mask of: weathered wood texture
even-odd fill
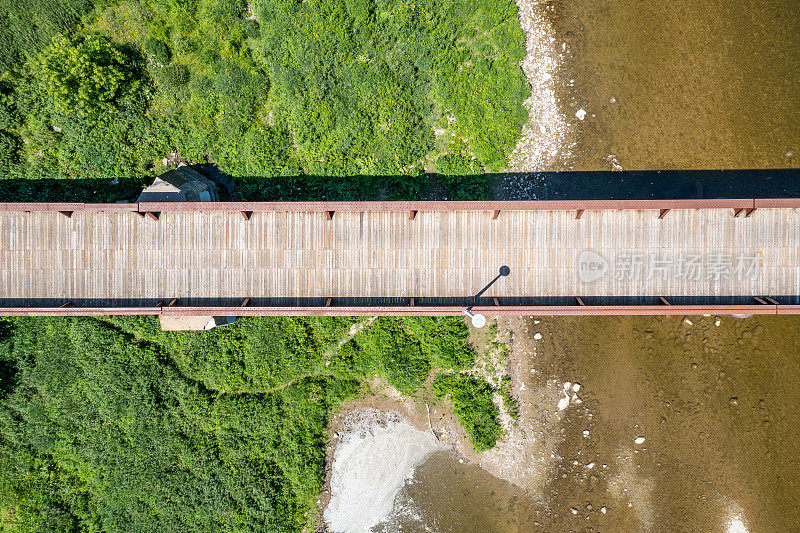
[[[499,266],[509,265],[512,275],[497,282],[485,296],[655,296],[800,295],[800,209],[759,207],[751,217],[734,217],[731,209],[672,209],[662,220],[654,210],[586,210],[579,220],[572,211],[504,211],[494,220],[494,211],[421,211],[411,220],[408,210],[393,212],[363,212],[337,211],[330,221],[323,212],[254,212],[248,221],[238,211],[162,212],[158,220],[138,217],[132,212],[75,211],[70,218],[54,211],[0,211],[0,299],[64,298],[135,299],[282,297],[460,297],[474,294],[496,275]],[[578,254],[587,249],[596,251],[610,263],[608,273],[592,283],[583,283],[577,274]],[[624,256],[672,260],[672,271],[648,273],[645,265],[639,275],[619,275],[614,265]],[[699,256],[704,268],[697,279],[684,279],[673,272],[680,255]],[[729,276],[716,279],[705,270],[713,254],[730,259]],[[759,271],[755,277],[734,275],[737,257],[756,257]]]

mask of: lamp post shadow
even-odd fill
[[[464,310],[464,314],[471,317],[472,325],[477,328],[480,328],[484,326],[486,322],[485,316],[479,313],[475,314],[471,311],[474,306],[477,305],[477,299],[482,295],[498,280],[502,277],[507,277],[510,273],[510,268],[504,265],[500,269],[498,275],[492,280],[480,291],[473,297],[473,304]]]

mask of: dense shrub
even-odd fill
[[[2,174],[8,174],[18,161],[18,152],[20,144],[19,140],[16,136],[0,130],[0,178],[3,178]]]
[[[167,44],[161,40],[149,36],[144,42],[144,50],[152,59],[161,65],[165,65],[171,60],[171,53]]]
[[[472,376],[459,374],[438,374],[433,383],[433,391],[437,397],[450,396],[455,414],[461,425],[469,435],[473,447],[479,451],[490,449],[495,445],[500,433],[500,428],[498,420],[499,411],[493,400],[493,389],[484,381]]]
[[[109,121],[120,109],[135,100],[144,87],[141,75],[133,65],[134,59],[105,37],[94,35],[83,35],[70,39],[60,36],[39,56],[32,66],[32,75],[51,104],[63,115],[76,113],[91,124]]]
[[[379,319],[338,351],[337,347],[358,318],[251,318],[207,332],[162,332],[153,317],[108,317],[101,319],[77,318],[20,318],[0,320],[0,516],[12,509],[18,530],[99,531],[130,531],[245,530],[298,531],[309,522],[322,482],[327,423],[333,408],[355,394],[368,375],[383,375],[399,388],[413,393],[440,356],[429,352],[427,347],[455,345],[448,353],[464,352],[465,325],[458,319]],[[472,358],[462,353],[462,364]]]

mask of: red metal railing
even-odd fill
[[[64,212],[92,211],[167,212],[239,212],[243,211],[262,212],[321,212],[332,211],[353,212],[374,211],[391,212],[420,211],[512,211],[543,210],[547,211],[602,210],[722,209],[800,208],[800,198],[778,199],[688,199],[664,200],[544,200],[452,201],[318,202],[157,202],[123,203],[0,203],[0,211],[41,211]]]
[[[80,307],[72,306],[67,308],[43,307],[38,308],[28,307],[0,308],[0,315],[11,316],[85,316],[130,315],[196,316],[457,316],[463,313],[464,307],[387,306],[383,307],[179,307]],[[583,316],[606,315],[616,316],[633,315],[742,315],[767,314],[790,315],[800,314],[800,305],[761,305],[667,305],[595,306],[497,306],[473,307],[472,311],[491,316],[520,316],[524,315],[545,316]]]

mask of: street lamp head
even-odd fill
[[[473,314],[470,308],[464,310],[464,314],[470,317],[472,325],[477,328],[482,328],[486,324],[486,320],[485,316],[479,313]]]
[[[508,276],[510,273],[510,268],[507,266],[501,266],[500,271],[500,275],[503,276]]]

